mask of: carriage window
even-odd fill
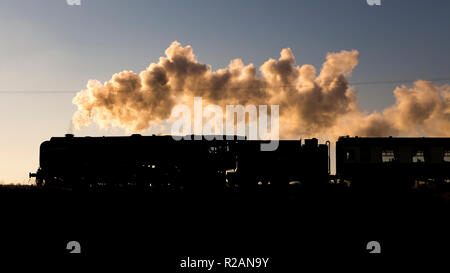
[[[393,150],[383,150],[382,153],[382,162],[392,162],[396,160],[395,155]]]
[[[209,153],[212,154],[217,154],[219,150],[219,147],[214,146],[210,146],[212,147],[209,147]]]
[[[412,160],[413,163],[418,163],[425,162],[424,152],[421,150],[418,151],[413,155]]]
[[[445,162],[450,162],[450,150],[445,150],[444,152],[443,159]]]
[[[345,157],[346,161],[351,161],[355,160],[355,151],[353,150],[347,150],[345,154]]]
[[[362,147],[360,150],[360,156],[361,162],[370,162],[371,160],[370,148],[368,147]]]

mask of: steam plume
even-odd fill
[[[278,60],[269,59],[259,68],[260,74],[253,64],[244,65],[241,59],[233,59],[227,67],[213,72],[210,66],[198,62],[190,46],[183,47],[179,42],[175,41],[166,49],[164,57],[160,57],[158,63],[151,63],[148,68],[138,74],[131,71],[123,71],[113,75],[111,79],[103,84],[96,80],[89,80],[86,89],[79,92],[73,100],[78,109],[73,118],[73,124],[78,129],[89,124],[93,121],[102,127],[119,126],[130,132],[139,132],[170,118],[172,107],[179,103],[192,104],[193,96],[202,96],[204,104],[211,103],[224,107],[228,104],[254,105],[265,104],[280,104],[280,136],[287,138],[296,138],[300,136],[322,136],[333,139],[340,135],[380,136],[391,135],[450,135],[450,89],[448,85],[441,86],[425,81],[417,81],[412,88],[401,86],[394,90],[396,104],[380,112],[366,113],[359,109],[354,89],[350,86],[348,80],[358,63],[359,53],[355,50],[328,54],[318,75],[315,68],[309,65],[296,66],[294,55],[289,48],[282,49]]]

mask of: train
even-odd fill
[[[40,145],[39,166],[37,171],[28,175],[34,177],[38,186],[80,188],[108,186],[119,187],[201,189],[217,189],[230,188],[251,189],[257,187],[286,188],[292,185],[302,185],[310,187],[319,187],[331,184],[346,184],[356,187],[384,185],[407,188],[416,187],[420,184],[450,184],[450,138],[439,138],[351,137],[347,136],[339,137],[335,144],[336,174],[331,174],[331,146],[330,141],[320,144],[317,138],[294,140],[279,140],[278,147],[275,151],[261,151],[261,144],[266,141],[258,140],[248,140],[244,137],[232,136],[193,136],[176,139],[170,135],[160,136],[144,136],[137,134],[128,136],[92,137],[76,137],[70,133],[62,137],[53,137]]]

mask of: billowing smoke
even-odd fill
[[[401,135],[406,136],[450,136],[450,85],[444,85],[440,86],[428,81],[419,80],[415,82],[413,87],[409,88],[405,86],[398,87],[394,90],[395,104],[385,109],[381,113],[377,112],[366,115],[359,114],[359,117],[354,117],[352,124],[347,130],[356,135],[371,136]]]
[[[244,65],[241,59],[233,59],[227,68],[213,71],[210,66],[198,62],[190,46],[183,46],[175,40],[165,52],[166,57],[160,57],[159,62],[150,64],[148,68],[138,74],[131,71],[123,71],[112,76],[111,80],[103,84],[96,80],[90,80],[87,85],[87,89],[79,92],[73,100],[78,109],[73,118],[74,125],[78,129],[89,124],[93,121],[102,127],[119,126],[130,132],[139,132],[170,118],[172,108],[179,103],[192,104],[193,97],[201,96],[205,105],[209,103],[222,106],[229,105],[245,105],[275,104],[280,105],[280,137],[287,138],[321,136],[333,139],[340,135],[381,136],[392,135],[421,135],[446,136],[450,135],[450,89],[448,85],[441,86],[425,81],[417,81],[412,88],[401,86],[394,90],[396,104],[380,112],[366,113],[359,109],[354,89],[349,85],[349,77],[358,63],[359,53],[355,50],[336,53],[329,53],[318,75],[315,68],[310,65],[296,66],[294,55],[289,48],[283,49],[278,60],[269,59],[259,68],[260,74],[253,64]]]

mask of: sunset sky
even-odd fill
[[[450,0],[381,0],[381,6],[368,6],[365,0],[293,0],[289,1],[273,0],[176,0],[147,1],[139,0],[81,0],[81,6],[68,6],[65,0],[2,0],[0,7],[0,183],[27,183],[28,173],[37,169],[39,144],[53,136],[62,136],[69,132],[72,116],[78,108],[71,101],[79,91],[85,89],[88,80],[109,81],[113,74],[125,70],[131,70],[137,73],[147,68],[150,63],[156,63],[173,41],[178,41],[184,46],[191,45],[198,62],[211,65],[213,70],[227,67],[232,59],[239,58],[245,65],[252,63],[258,68],[270,58],[278,60],[282,48],[291,48],[297,65],[310,64],[319,72],[329,53],[356,49],[359,53],[359,61],[352,74],[350,81],[355,89],[359,107],[368,112],[385,109],[395,102],[393,90],[402,83],[411,88],[412,82],[394,82],[413,80],[432,80],[439,85],[448,84],[450,79]],[[80,135],[121,135],[126,132],[122,129],[100,130],[96,124],[73,133]],[[140,134],[152,134],[153,130],[145,130]]]

